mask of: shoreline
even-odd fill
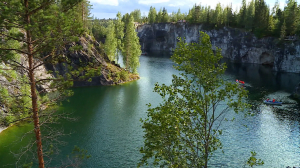
[[[0,134],[9,127],[0,126]]]

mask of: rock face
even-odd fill
[[[69,48],[75,45],[75,43],[71,45],[66,47],[64,51],[64,55],[70,59],[72,63],[72,65],[75,69],[79,67],[83,64],[93,63],[97,66],[101,67],[101,75],[93,77],[91,82],[85,81],[74,81],[74,87],[92,86],[103,85],[111,85],[118,84],[129,81],[138,79],[138,75],[133,78],[129,78],[128,81],[117,80],[119,81],[114,80],[114,77],[117,76],[117,72],[123,70],[121,67],[113,62],[109,64],[108,59],[106,55],[103,50],[99,46],[101,45],[97,41],[93,40],[93,38],[89,36],[81,37],[77,44],[83,47],[80,51],[70,52]],[[58,63],[60,64],[52,65],[53,64],[46,65],[47,70],[58,71],[60,75],[64,75],[68,68],[62,63]],[[113,73],[111,69],[115,70]]]
[[[281,42],[276,38],[270,37],[259,39],[249,32],[247,32],[234,28],[224,27],[224,28],[208,30],[205,25],[201,24],[198,25],[185,23],[161,23],[157,24],[148,24],[142,25],[137,28],[138,34],[143,51],[171,51],[175,48],[178,41],[178,37],[184,39],[187,43],[199,41],[199,31],[205,31],[210,37],[213,48],[218,47],[222,49],[222,55],[234,62],[241,63],[248,63],[263,64],[272,66],[274,71],[289,72],[300,73],[300,41],[287,41]]]

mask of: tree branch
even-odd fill
[[[54,2],[54,0],[49,0],[49,1],[44,3],[39,7],[33,10],[28,13],[29,16],[34,14],[40,10],[44,8]]]
[[[0,50],[14,51],[28,55],[28,53],[21,50],[10,48],[0,48]]]

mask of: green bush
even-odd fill
[[[126,81],[128,81],[129,77],[129,75],[127,71],[120,71],[119,74],[120,72],[120,76],[121,80]]]
[[[116,73],[116,75],[114,79],[114,82],[118,82],[120,79],[120,73]]]
[[[6,116],[5,119],[5,125],[7,125],[7,126],[14,121],[15,121],[15,116],[14,116],[10,114]]]

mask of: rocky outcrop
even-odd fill
[[[111,63],[109,62],[107,57],[104,52],[101,48],[99,43],[90,36],[86,35],[85,37],[81,37],[79,41],[68,46],[64,47],[63,55],[69,59],[68,65],[71,65],[74,69],[78,68],[83,67],[88,64],[93,64],[95,68],[99,68],[101,72],[101,75],[92,77],[92,81],[90,82],[86,80],[78,80],[79,78],[74,77],[74,87],[90,86],[103,85],[112,85],[119,84],[139,79],[138,75],[131,74],[113,62]],[[37,68],[35,72],[35,76],[37,80],[42,79],[52,78],[56,76],[56,73],[48,74],[49,70],[56,72],[61,75],[65,75],[68,70],[67,65],[63,59],[59,64],[54,65],[50,63],[46,64]],[[10,74],[6,74],[5,70],[0,76],[0,87],[6,88],[5,89],[11,97],[20,97],[20,78],[9,79]],[[9,124],[6,120],[6,118],[13,114],[9,112],[11,109],[5,102],[1,102],[1,94],[0,96],[0,132],[4,130]],[[47,85],[50,85],[50,82],[42,84],[36,86],[39,91],[44,91],[49,92]],[[19,62],[23,66],[28,67],[28,63],[26,57],[21,55]],[[76,45],[82,46],[82,49],[78,51],[71,51],[70,48]],[[12,68],[2,62],[0,62],[0,68],[5,69],[10,69]],[[17,69],[15,72],[19,75],[17,76],[25,75],[25,73],[22,69]]]
[[[85,81],[74,79],[74,87],[92,86],[103,85],[112,85],[119,84],[138,79],[138,75],[129,75],[129,77],[126,81],[121,78],[117,79],[114,77],[118,77],[118,73],[124,70],[119,65],[114,63],[115,62],[109,63],[108,58],[104,52],[101,48],[99,43],[90,36],[86,35],[85,37],[81,37],[79,41],[68,46],[67,45],[64,51],[63,51],[65,56],[68,57],[72,65],[75,69],[88,64],[92,63],[96,66],[101,67],[101,75],[92,77],[92,81]],[[58,71],[60,75],[64,75],[68,71],[67,67],[64,63],[60,63],[55,65],[50,64],[46,65],[46,69],[53,71]],[[82,49],[78,51],[70,51],[71,46],[72,47],[76,45],[82,46]]]
[[[138,34],[143,51],[158,51],[156,50],[165,51],[172,51],[176,46],[178,41],[178,37],[185,39],[186,42],[197,42],[199,38],[199,31],[205,31],[210,37],[213,48],[218,47],[222,49],[222,55],[234,62],[241,63],[248,63],[263,64],[272,66],[274,71],[289,72],[300,73],[300,41],[288,41],[280,42],[277,38],[269,37],[259,39],[249,32],[234,28],[225,27],[218,29],[207,29],[205,25],[201,24],[198,25],[185,23],[159,23],[157,24],[148,24],[142,25],[137,28]]]

